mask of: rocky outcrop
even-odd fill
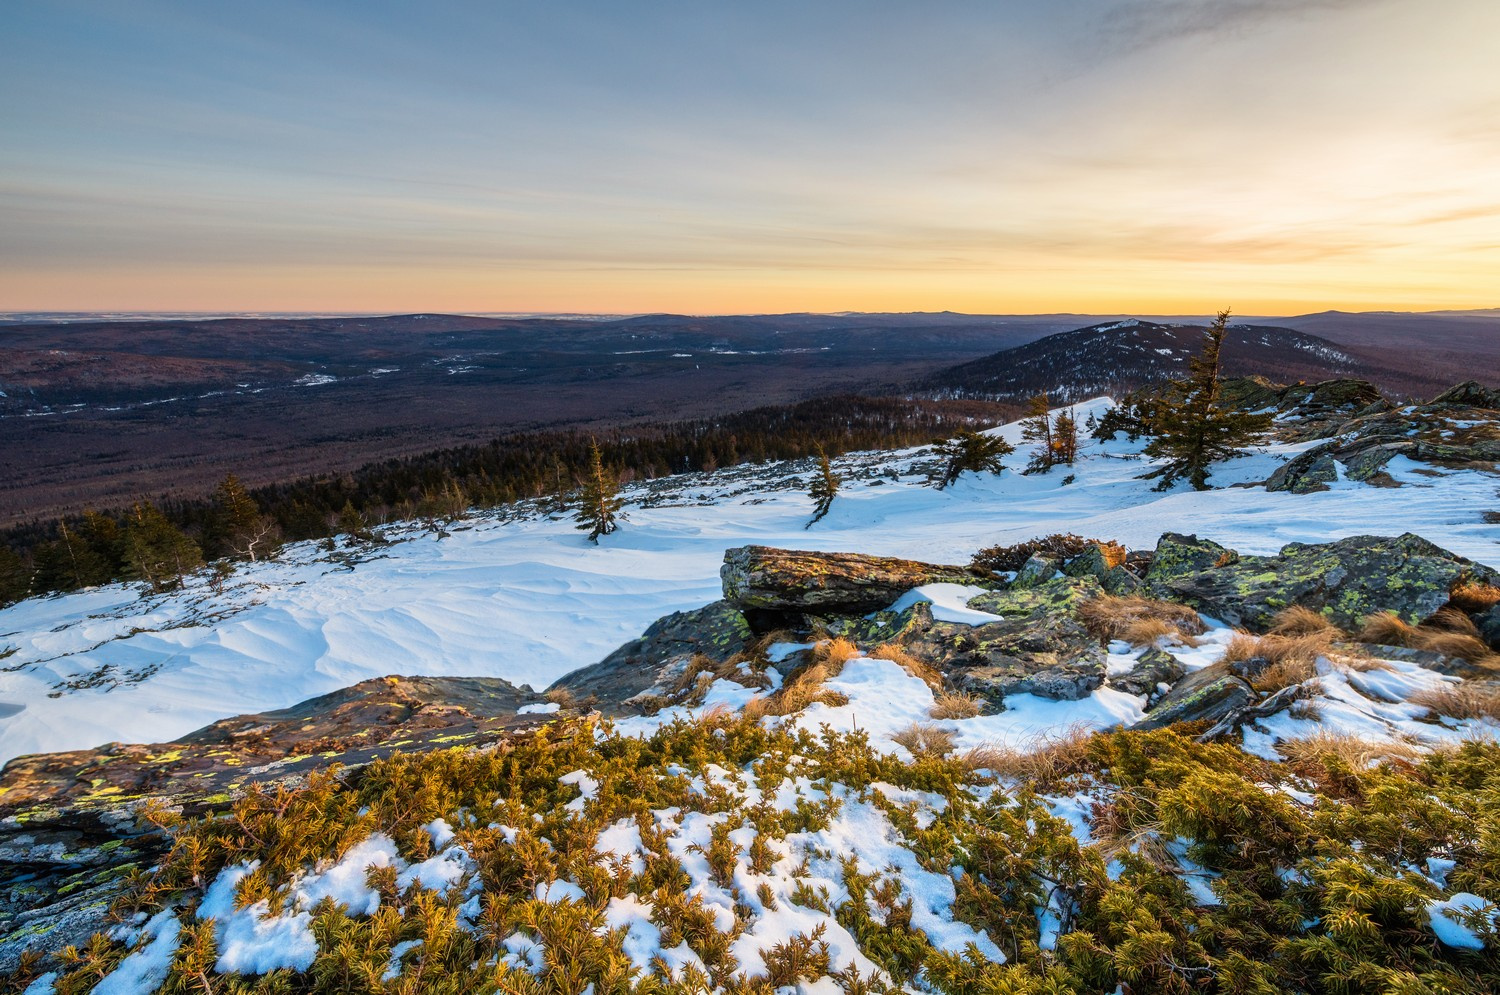
[[[633,702],[656,696],[665,696],[698,655],[719,663],[748,650],[756,637],[743,613],[725,600],[692,611],[673,613],[652,624],[640,637],[620,647],[599,663],[574,671],[555,682],[549,690],[566,690],[577,698],[586,699],[603,714],[614,716],[639,713]]]
[[[1151,595],[1188,604],[1204,614],[1257,631],[1265,631],[1278,611],[1295,604],[1320,611],[1339,627],[1356,629],[1366,615],[1379,611],[1393,611],[1409,622],[1421,621],[1446,604],[1452,587],[1463,580],[1497,583],[1497,573],[1410,533],[1397,537],[1358,536],[1324,544],[1289,544],[1274,556],[1241,555],[1211,541],[1170,533],[1162,535],[1144,585]]]
[[[1342,378],[1308,384],[1278,385],[1259,377],[1225,379],[1221,389],[1221,401],[1228,406],[1247,411],[1274,411],[1277,417],[1276,434],[1293,441],[1322,438],[1334,435],[1350,418],[1391,408],[1390,404],[1373,384],[1362,379]]]
[[[1058,578],[1031,588],[984,594],[969,601],[971,608],[1002,615],[1003,621],[974,625],[935,622],[913,631],[899,640],[908,651],[935,669],[956,686],[1003,707],[1004,696],[1027,693],[1058,700],[1078,700],[1103,685],[1107,658],[1103,648],[1074,617],[1074,609],[1083,601],[1104,593],[1095,578],[1090,578]]]
[[[26,949],[56,950],[71,943],[81,943],[102,926],[108,905],[121,893],[130,874],[154,866],[171,842],[139,813],[147,799],[192,814],[226,806],[249,785],[301,784],[310,772],[337,764],[353,769],[395,751],[412,752],[491,744],[511,736],[527,735],[556,717],[550,713],[520,714],[526,705],[557,710],[539,695],[494,678],[388,677],[369,681],[283,709],[222,720],[173,742],[150,745],[110,744],[94,750],[15,758],[0,773],[0,975],[12,970]]]
[[[1342,479],[1386,486],[1398,486],[1385,467],[1397,456],[1442,466],[1491,468],[1500,458],[1500,429],[1492,409],[1499,394],[1472,381],[1442,393],[1429,404],[1403,407],[1375,406],[1338,425],[1331,441],[1303,452],[1278,469],[1266,482],[1267,490],[1303,493],[1324,490],[1337,479],[1342,466]]]
[[[1450,404],[1487,409],[1493,411],[1500,411],[1500,390],[1487,387],[1476,380],[1470,380],[1445,390],[1430,401],[1430,405]]]
[[[847,553],[831,553],[778,549],[761,545],[727,549],[721,575],[725,599],[742,612],[751,610],[821,614],[862,614],[885,608],[911,588],[941,582],[971,584],[985,582],[966,567],[934,564],[896,558]]]

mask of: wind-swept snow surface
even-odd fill
[[[0,609],[0,696],[0,761],[27,753],[88,748],[110,741],[162,742],[229,715],[281,707],[385,674],[494,676],[542,687],[573,669],[595,662],[666,613],[700,606],[720,597],[718,571],[725,549],[749,543],[879,554],[961,563],[981,547],[1061,530],[1150,548],[1163,530],[1194,532],[1248,553],[1271,553],[1289,541],[1323,542],[1351,535],[1414,532],[1463,556],[1500,566],[1500,529],[1484,523],[1479,512],[1495,504],[1496,478],[1477,471],[1446,471],[1397,459],[1387,469],[1406,486],[1389,490],[1341,480],[1327,492],[1299,495],[1226,485],[1263,480],[1283,461],[1311,444],[1277,445],[1215,469],[1213,492],[1153,492],[1137,444],[1087,444],[1080,464],[1038,476],[966,476],[945,492],[927,486],[923,451],[857,454],[835,461],[846,481],[827,518],[804,531],[812,507],[805,491],[813,463],[739,467],[632,488],[628,523],[596,548],[564,517],[480,517],[460,524],[444,539],[416,529],[392,529],[389,545],[369,548],[350,560],[305,543],[290,547],[280,561],[242,567],[219,594],[198,579],[168,596],[142,597],[137,588],[120,584]],[[1013,424],[997,431],[1019,445],[1009,464],[1023,467],[1030,452]],[[928,592],[940,612],[962,608],[952,591]],[[1103,398],[1074,408],[1080,420],[1110,404]]]

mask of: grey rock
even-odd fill
[[[1220,662],[1188,675],[1141,720],[1132,726],[1131,730],[1146,731],[1164,728],[1177,723],[1219,720],[1257,702],[1259,697],[1247,682],[1231,673],[1226,665]]]
[[[1012,583],[1012,588],[1030,588],[1047,582],[1055,578],[1060,570],[1058,558],[1037,553],[1030,556],[1017,573]]]
[[[1323,544],[1289,544],[1273,556],[1244,556],[1193,536],[1163,535],[1144,585],[1152,596],[1180,602],[1228,623],[1264,632],[1277,612],[1295,603],[1318,611],[1343,628],[1356,629],[1367,614],[1392,610],[1408,622],[1421,621],[1446,604],[1452,585],[1467,579],[1494,584],[1499,578],[1493,570],[1445,550],[1411,532],[1398,537],[1358,536]]]
[[[1161,695],[1159,689],[1161,684],[1173,685],[1184,677],[1186,670],[1177,658],[1160,648],[1152,648],[1141,654],[1132,670],[1125,674],[1111,676],[1108,680],[1109,685],[1130,694],[1146,696],[1149,704],[1154,704]]]
[[[665,616],[648,627],[641,637],[622,645],[602,661],[563,676],[548,690],[565,689],[578,697],[597,697],[596,708],[603,714],[614,716],[639,713],[631,700],[654,693],[665,693],[697,654],[718,662],[749,649],[755,637],[743,613],[726,601],[718,601],[702,608]]]

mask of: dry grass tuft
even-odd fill
[[[1500,674],[1500,657],[1478,635],[1473,623],[1459,612],[1444,608],[1419,626],[1409,625],[1389,611],[1367,617],[1358,637],[1363,642],[1409,647],[1424,650],[1467,661],[1479,668]]]
[[[1038,738],[1031,744],[1021,748],[986,745],[968,751],[962,759],[973,770],[987,770],[1005,779],[1046,789],[1056,785],[1067,777],[1090,769],[1089,745],[1095,733],[1086,725],[1076,724],[1057,733]]]
[[[1491,684],[1462,683],[1446,685],[1440,688],[1416,693],[1408,699],[1411,703],[1428,708],[1432,713],[1457,719],[1490,718],[1500,720],[1500,686]]]
[[[1253,658],[1259,655],[1259,639],[1248,633],[1241,632],[1233,636],[1227,645],[1221,658],[1223,662],[1228,663],[1242,662]]]
[[[881,659],[896,663],[914,677],[920,679],[936,692],[943,688],[943,676],[928,664],[912,655],[902,647],[892,643],[886,643],[875,648],[868,655],[873,658]]]
[[[1160,640],[1169,638],[1187,645],[1196,645],[1197,641],[1194,637],[1186,635],[1174,624],[1158,618],[1141,618],[1125,623],[1114,638],[1122,639],[1134,646],[1145,646],[1156,645]]]
[[[823,641],[814,649],[812,662],[790,674],[782,688],[770,695],[754,697],[744,708],[746,716],[756,720],[767,715],[785,715],[800,711],[818,702],[837,707],[848,703],[848,695],[825,688],[823,683],[838,675],[847,661],[860,655],[856,646],[848,639],[839,638]]]
[[[1324,758],[1332,756],[1355,769],[1365,769],[1381,761],[1413,762],[1421,756],[1420,750],[1408,743],[1399,741],[1371,740],[1345,733],[1321,731],[1307,737],[1278,743],[1276,748],[1297,771],[1320,781],[1324,779],[1326,768]]]
[[[1481,636],[1478,627],[1467,614],[1453,608],[1445,607],[1423,621],[1420,628],[1436,629],[1441,631],[1468,635],[1477,639]]]
[[[549,702],[557,704],[563,709],[572,709],[577,707],[577,699],[571,690],[567,688],[556,688],[544,692],[543,697]]]
[[[1407,623],[1393,612],[1381,612],[1366,616],[1356,637],[1362,642],[1392,646],[1409,647],[1413,645],[1415,627]]]
[[[1299,605],[1294,605],[1280,611],[1274,618],[1272,625],[1268,631],[1268,635],[1296,637],[1326,633],[1335,638],[1341,637],[1343,632],[1321,613]]]
[[[1480,614],[1500,603],[1500,587],[1487,584],[1469,581],[1460,584],[1451,589],[1448,607],[1469,614]]]
[[[935,703],[928,715],[934,719],[965,719],[977,716],[981,712],[982,699],[978,696],[964,691],[941,691],[935,697]]]
[[[1137,645],[1143,645],[1172,632],[1185,643],[1191,643],[1191,637],[1201,634],[1207,629],[1196,612],[1184,605],[1136,596],[1104,595],[1080,604],[1076,613],[1079,620],[1095,637],[1105,641],[1112,639],[1126,639]],[[1131,636],[1148,637],[1139,641]]]
[[[1238,663],[1258,658],[1267,661],[1267,666],[1249,681],[1257,691],[1268,693],[1311,680],[1317,676],[1317,660],[1330,655],[1332,644],[1341,634],[1337,627],[1327,626],[1299,635],[1282,635],[1270,634],[1259,638],[1246,634],[1239,634],[1231,639],[1222,658],[1226,663]]]
[[[893,741],[909,750],[915,757],[927,756],[944,757],[954,750],[954,733],[937,727],[921,724],[912,724],[891,737]]]

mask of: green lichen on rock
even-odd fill
[[[1493,570],[1449,552],[1412,533],[1397,537],[1357,536],[1322,544],[1289,544],[1273,556],[1233,555],[1218,544],[1172,534],[1163,535],[1146,579],[1146,588],[1153,596],[1179,601],[1220,620],[1261,632],[1270,626],[1276,613],[1293,604],[1318,611],[1344,629],[1356,629],[1367,614],[1391,610],[1410,623],[1422,620],[1444,606],[1454,585],[1469,579],[1493,584],[1500,579]]]
[[[746,546],[726,550],[720,574],[725,599],[741,610],[830,614],[862,614],[886,608],[909,589],[932,583],[984,584],[986,580],[965,567],[859,554],[789,550],[760,546]]]

